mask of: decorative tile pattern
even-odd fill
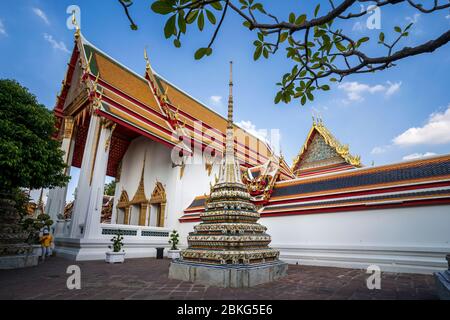
[[[103,228],[102,230],[102,234],[105,235],[116,235],[119,231],[118,229],[116,229],[110,228],[112,229],[107,228]],[[137,230],[120,230],[120,231],[121,234],[125,236],[137,236]]]
[[[169,232],[161,231],[154,231],[145,230],[141,231],[141,236],[152,237],[169,237]]]

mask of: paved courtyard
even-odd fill
[[[169,260],[143,259],[129,259],[123,264],[109,265],[102,261],[74,262],[53,256],[38,266],[25,269],[0,271],[0,299],[231,299],[395,299],[437,299],[433,277],[429,275],[421,275],[386,273],[382,275],[381,290],[368,290],[366,286],[366,273],[362,270],[322,267],[289,265],[288,276],[275,282],[251,288],[241,289],[220,288],[167,279]],[[66,270],[70,264],[77,264],[81,269],[81,290],[69,290],[66,286],[67,275]]]

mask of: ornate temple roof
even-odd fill
[[[151,68],[142,76],[124,66],[96,47],[79,33],[76,37],[75,45],[68,71],[55,111],[58,116],[67,115],[84,118],[87,111],[73,110],[64,102],[72,90],[70,81],[73,76],[79,83],[82,78],[90,82],[91,96],[95,90],[95,96],[101,101],[98,113],[134,131],[170,146],[180,145],[179,134],[185,135],[203,148],[209,147],[214,149],[220,153],[224,153],[227,120],[155,72]],[[248,167],[265,163],[274,153],[266,142],[245,131],[238,126],[233,125],[235,138],[234,148],[241,164]],[[190,149],[188,142],[183,148]],[[293,174],[287,171],[286,176]]]
[[[381,206],[393,207],[398,206],[430,205],[450,202],[450,155],[445,155],[422,159],[407,161],[394,164],[324,174],[276,182],[269,200],[260,210],[261,216],[277,216],[287,214],[301,214],[342,211],[354,209],[360,210],[375,209]],[[205,197],[197,197],[184,212],[184,216],[179,221],[184,222],[196,221],[198,214],[203,211],[205,203]]]
[[[292,170],[296,176],[303,176],[312,174],[336,171],[361,167],[360,156],[354,156],[350,154],[348,145],[341,144],[330,132],[321,119],[314,120],[305,142],[298,155],[294,160],[292,167]]]
[[[450,155],[417,160],[382,166],[363,168],[351,171],[339,172],[310,177],[301,178],[290,181],[284,181],[276,183],[271,199],[271,201],[296,197],[302,197],[335,192],[340,192],[359,189],[366,189],[370,187],[382,187],[429,181],[437,179],[450,179]]]

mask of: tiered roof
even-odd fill
[[[186,93],[150,69],[142,77],[124,66],[96,47],[79,34],[74,51],[78,51],[76,57],[80,56],[84,78],[91,82],[91,90],[95,91],[94,96],[101,100],[100,106],[97,112],[110,119],[139,133],[170,146],[180,145],[179,135],[184,135],[190,139],[194,139],[202,149],[210,147],[222,154],[225,146],[226,119]],[[273,156],[273,152],[266,142],[250,134],[234,124],[236,141],[234,145],[237,156],[241,164],[248,167],[261,164]],[[284,168],[283,172],[285,177],[292,176],[292,173]],[[73,75],[76,64],[74,60],[70,69]],[[190,142],[181,146],[186,149],[190,149]],[[62,93],[68,91],[69,83],[63,88]],[[59,100],[64,100],[67,95],[61,96]]]
[[[361,167],[360,156],[354,156],[350,154],[348,145],[341,144],[330,132],[321,119],[313,120],[313,124],[307,136],[307,138],[300,152],[293,162],[292,170],[295,175],[299,177],[314,174],[337,171]]]
[[[450,155],[445,155],[381,166],[355,169],[347,171],[330,173],[277,182],[268,201],[260,210],[261,217],[274,216],[357,210],[364,210],[382,208],[445,204],[450,203]],[[184,212],[181,222],[198,221],[198,215],[204,210],[205,197],[197,197]]]

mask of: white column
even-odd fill
[[[91,192],[89,200],[88,208],[84,224],[85,226],[84,238],[94,238],[99,235],[101,231],[100,227],[101,215],[103,200],[105,180],[110,148],[110,143],[113,131],[113,127],[111,122],[102,122],[96,153],[95,162],[93,168],[91,183]]]
[[[97,146],[98,139],[101,128],[101,118],[93,113],[90,119],[89,127],[85,144],[76,192],[71,220],[70,235],[71,238],[82,238],[84,231],[84,224],[91,194],[91,175],[93,168]]]
[[[65,202],[67,193],[67,186],[63,187],[59,187],[50,189],[48,195],[46,205],[45,212],[50,215],[51,219],[56,222],[58,214],[64,213]],[[64,161],[67,166],[65,173],[68,175],[70,174],[70,169],[72,162],[74,146],[73,127],[73,118],[69,117],[64,117],[64,130],[61,148],[64,152]]]

